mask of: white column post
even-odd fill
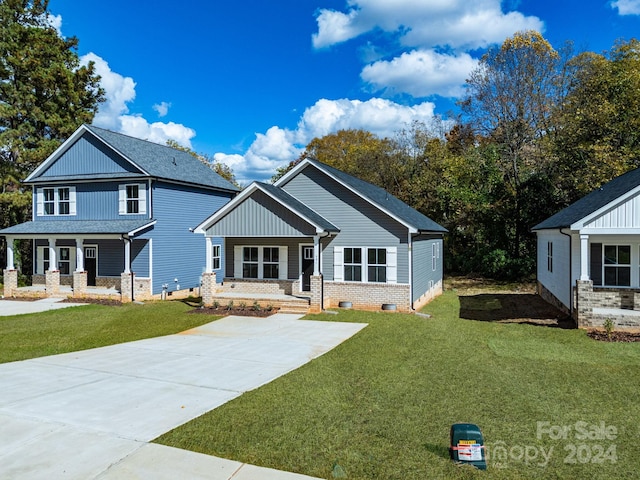
[[[83,242],[83,238],[76,238],[76,267],[75,272],[84,272],[84,259]]]
[[[316,276],[320,274],[320,239],[319,235],[315,235],[317,236],[314,236],[314,271],[313,275]]]
[[[589,273],[589,235],[581,234],[580,237],[580,264],[581,268],[580,275],[580,281],[586,281],[590,280]]]
[[[56,241],[53,237],[48,240],[49,256],[49,271],[54,271],[58,270],[57,260],[56,253],[55,245]]]
[[[124,262],[125,264],[123,273],[128,274],[130,273],[130,269],[131,247],[131,240],[127,238],[124,238],[125,247],[124,254]]]
[[[206,261],[205,266],[205,273],[212,273],[213,269],[212,248],[212,238],[207,236],[206,238],[205,236],[206,252],[205,257]]]
[[[7,265],[6,266],[7,270],[15,270],[14,259],[14,239],[11,237],[6,237],[6,261]]]

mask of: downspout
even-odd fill
[[[569,304],[571,318],[573,318],[574,302],[573,288],[572,277],[573,268],[572,261],[572,239],[571,235],[566,233],[560,227],[559,231],[562,235],[567,236],[569,240],[569,282],[570,306]]]
[[[410,295],[409,300],[410,310],[415,312],[414,305],[413,297],[414,289],[413,275],[412,254],[412,248],[413,244],[412,239],[412,234],[409,230],[408,235],[408,277],[410,289]]]

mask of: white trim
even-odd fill
[[[244,245],[234,245],[234,278],[244,278],[256,280],[288,280],[288,247],[280,245],[262,245],[244,244]],[[264,278],[264,248],[278,249],[278,278]],[[257,273],[257,277],[243,277],[243,271],[244,257],[243,253],[245,248],[257,248],[258,257],[256,262],[246,262],[248,263],[257,264],[258,269]],[[267,262],[272,266],[276,262]]]
[[[35,275],[45,275],[46,271],[44,268],[44,252],[49,250],[49,266],[48,270],[51,271],[59,270],[59,263],[61,263],[61,249],[69,249],[69,258],[63,262],[70,264],[69,265],[69,273],[60,275],[71,276],[77,270],[76,267],[77,263],[76,259],[76,255],[72,254],[72,250],[76,250],[76,246],[72,245],[62,245],[54,247],[53,262],[51,260],[52,256],[51,254],[50,245],[38,245],[35,250],[36,261],[35,264]],[[55,268],[51,268],[55,262]]]
[[[146,191],[146,185],[143,183],[122,183],[118,185],[119,199],[119,215],[125,216],[136,215],[147,215],[147,207],[146,200],[147,196]],[[128,187],[137,187],[138,190],[138,194],[137,198],[129,198],[127,192]],[[138,207],[138,212],[128,212],[128,201],[137,201]]]
[[[201,233],[206,235],[206,230],[229,213],[256,191],[258,190],[265,194],[273,200],[291,212],[311,225],[316,229],[316,233],[325,233],[325,229],[289,205],[284,203],[265,189],[257,182],[253,182],[239,194],[205,220],[194,229],[194,233]]]
[[[347,189],[355,194],[368,203],[374,206],[387,215],[408,229],[410,233],[419,233],[419,230],[415,227],[372,200],[367,197],[327,171],[322,166],[319,162],[313,164],[309,159],[305,159],[302,161],[274,183],[275,186],[279,186],[288,182],[290,178],[296,175],[307,166],[309,165],[317,169]]]
[[[36,188],[36,217],[67,217],[76,216],[76,187],[66,184],[60,184],[55,186],[44,186]],[[60,190],[68,189],[69,193],[69,199],[64,202],[68,204],[69,210],[69,214],[60,214],[60,207],[61,202],[60,197]],[[47,203],[53,203],[53,213],[49,214],[45,214],[45,203],[44,190],[53,190],[53,199]]]
[[[145,229],[151,227],[149,226],[154,226],[157,222],[157,220],[154,220],[138,228],[127,233],[128,236],[134,236],[139,232]]]

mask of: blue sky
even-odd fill
[[[522,29],[540,30],[556,49],[566,40],[574,41],[578,49],[599,52],[610,49],[616,40],[640,35],[640,0],[334,0],[156,1],[112,0],[106,3],[82,0],[50,0],[52,19],[62,35],[79,37],[79,53],[84,61],[95,60],[107,98],[93,124],[163,144],[168,137],[231,166],[241,182],[269,179],[277,167],[297,157],[311,139],[346,128],[362,128],[389,137],[416,119],[428,123],[434,114],[446,115],[464,91],[464,81],[485,49]]]

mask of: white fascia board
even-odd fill
[[[127,233],[128,236],[134,236],[140,231],[155,225],[157,222],[157,220],[155,220],[151,222],[138,228]]]
[[[202,222],[194,229],[194,233],[200,233],[206,236],[206,230],[214,223],[224,216],[230,211],[235,208],[236,204],[241,203],[244,199],[246,197],[256,190],[258,186],[256,182],[253,182],[236,196],[206,219]]]
[[[580,234],[587,235],[620,235],[618,236],[627,235],[640,235],[640,228],[629,228],[625,229],[615,228],[605,228],[607,229],[599,228],[584,228],[579,231]]]
[[[593,220],[607,211],[624,202],[630,198],[639,194],[640,192],[640,185],[639,185],[613,200],[607,204],[595,211],[586,216],[574,223],[570,226],[571,230],[582,230],[584,226]]]
[[[78,138],[82,136],[82,134],[89,131],[84,124],[83,124],[48,157],[30,174],[27,177],[24,181],[24,183],[30,182],[32,178],[37,176],[44,170],[45,170],[61,156],[68,148],[72,144],[76,142]]]
[[[365,201],[372,205],[408,229],[410,233],[417,233],[418,229],[398,217],[377,203],[367,197],[357,190],[354,190],[348,185],[324,169],[323,169],[321,165],[316,165],[309,162],[306,159],[298,165],[288,173],[288,174],[298,170],[299,166],[308,164],[322,171],[326,175],[347,189],[353,192]],[[286,176],[281,179],[282,181]]]

